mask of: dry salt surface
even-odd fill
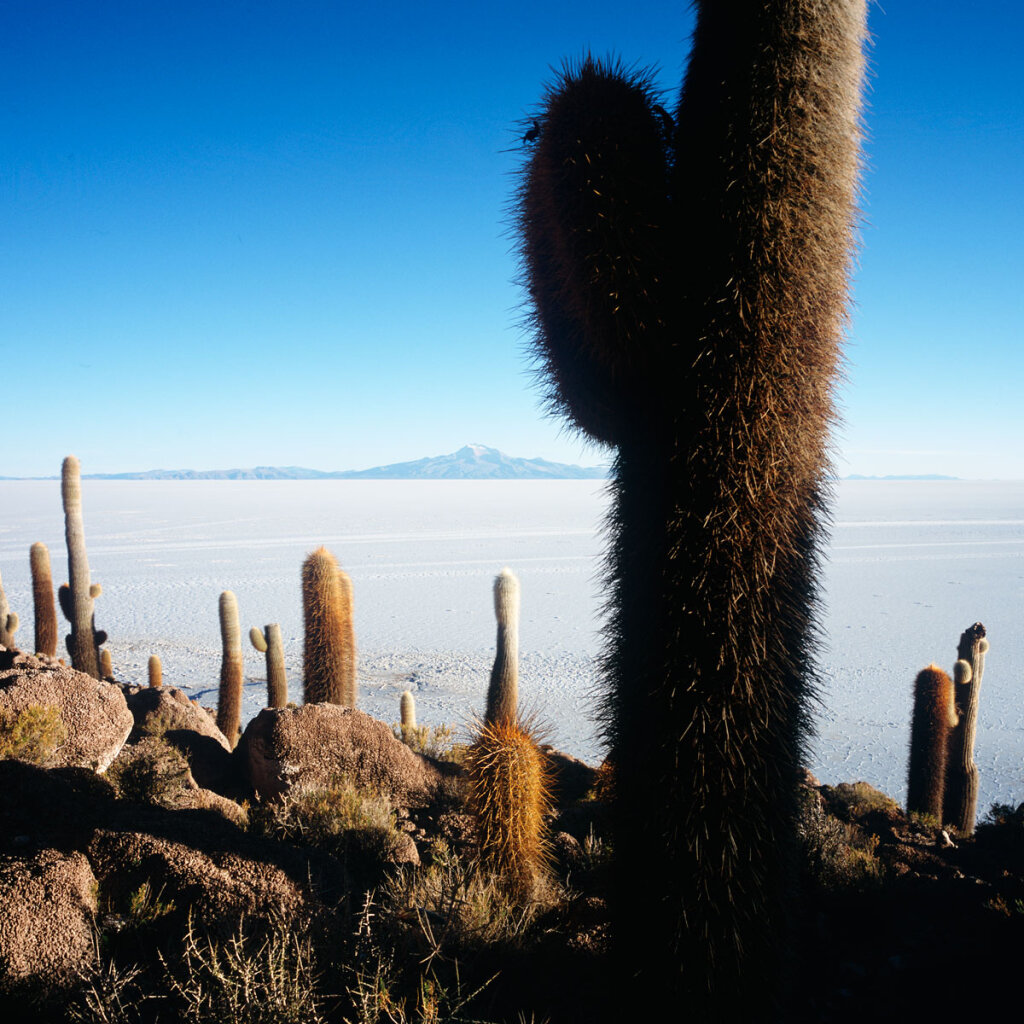
[[[85,527],[93,579],[104,587],[96,606],[97,627],[107,630],[117,678],[144,683],[149,654],[162,657],[165,683],[179,686],[208,706],[216,703],[220,655],[217,603],[222,589],[237,593],[243,629],[276,621],[282,626],[292,700],[301,701],[302,623],[299,576],[304,555],[323,543],[353,578],[361,707],[388,722],[397,719],[400,692],[414,690],[420,722],[466,725],[482,707],[494,649],[492,578],[506,564],[519,575],[522,587],[520,690],[522,701],[546,722],[553,743],[592,762],[603,756],[593,709],[599,692],[601,521],[608,501],[603,483],[591,481],[87,481],[82,484]],[[987,626],[991,643],[983,684],[976,752],[981,778],[981,806],[1024,799],[1024,482],[844,481],[839,486],[824,584],[821,705],[809,766],[825,783],[864,779],[903,799],[912,681],[917,671],[933,660],[950,671],[960,631],[976,620]],[[0,572],[9,601],[23,619],[19,639],[30,643],[32,626],[28,547],[40,539],[49,546],[57,583],[67,575],[59,481],[0,481]],[[245,642],[245,719],[263,707],[266,680],[263,657]]]

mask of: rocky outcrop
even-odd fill
[[[46,848],[24,859],[3,858],[0,862],[0,962],[7,980],[17,982],[36,981],[45,985],[62,987],[73,983],[78,973],[92,962],[94,955],[93,919],[97,909],[97,883],[87,858],[80,852],[65,853]]]
[[[105,771],[128,738],[133,726],[133,717],[118,686],[100,681],[49,658],[40,657],[0,649],[0,711],[17,714],[32,705],[58,708],[67,736],[46,763],[46,767],[81,766],[100,772]]]
[[[297,708],[265,709],[249,723],[238,747],[246,765],[251,785],[262,799],[274,798],[297,787],[325,786],[345,775],[360,786],[381,789],[397,807],[422,807],[431,803],[450,778],[459,773],[458,767],[417,754],[394,736],[389,726],[356,709],[330,704],[308,704]]]

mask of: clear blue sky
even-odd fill
[[[87,472],[296,464],[325,469],[356,468],[450,451],[471,440],[515,454],[594,464],[607,458],[543,416],[526,360],[508,210],[520,156],[518,138],[553,66],[586,50],[655,66],[672,104],[685,62],[693,15],[683,2],[519,1],[515,3],[189,2],[185,0],[39,0],[0,5],[0,181],[0,342],[5,430],[0,475],[52,475],[73,451]],[[863,228],[838,445],[840,472],[1024,477],[1024,71],[1024,16],[1016,3],[893,1],[871,7],[872,52]]]

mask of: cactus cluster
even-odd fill
[[[796,852],[797,792],[814,692],[813,653],[821,540],[829,494],[828,438],[853,239],[865,12],[864,0],[698,1],[692,52],[675,115],[663,110],[647,76],[589,58],[561,73],[539,111],[519,199],[521,250],[539,361],[550,405],[590,438],[616,447],[608,563],[610,622],[604,726],[617,778],[612,840],[616,854],[610,902],[622,991],[645,996],[628,1010],[650,1016],[684,1002],[696,1020],[763,1019],[772,1015],[784,963],[787,890]]]
[[[989,645],[985,627],[976,622],[961,634],[952,679],[934,664],[921,671],[915,679],[908,770],[907,811],[925,813],[967,835],[974,830],[979,773],[973,757],[977,717],[978,695]]]

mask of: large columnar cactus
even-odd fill
[[[351,618],[352,612],[351,581],[339,568],[335,557],[322,546],[307,556],[302,568],[302,588],[305,632],[304,653],[304,699],[306,703],[324,702],[355,706],[355,658],[354,635]]]
[[[263,632],[256,627],[250,629],[250,641],[257,650],[265,654],[267,674],[268,698],[268,706],[272,708],[282,708],[288,705],[287,677],[285,667],[282,636],[279,624],[273,623],[265,626]]]
[[[958,717],[955,709],[953,680],[939,667],[933,664],[920,672],[915,679],[908,772],[907,811],[925,813],[941,820],[946,778],[947,750],[950,730],[958,724]]]
[[[616,948],[632,1013],[655,1018],[667,1005],[684,1006],[695,1021],[771,1018],[784,957],[787,883],[794,863],[798,781],[812,707],[820,544],[829,493],[827,447],[853,237],[865,7],[863,0],[698,0],[693,49],[675,117],[662,110],[646,76],[587,58],[556,81],[536,119],[536,137],[519,198],[522,255],[549,404],[588,436],[616,447],[608,563],[611,607],[604,725],[616,774],[612,907]]]
[[[0,579],[0,644],[6,648],[13,648],[15,644],[14,636],[19,624],[19,619],[16,613],[11,612],[2,584],[2,579]]]
[[[30,567],[32,576],[35,632],[35,651],[50,657],[56,657],[58,637],[53,585],[49,552],[45,544],[37,542],[30,547]]]
[[[219,597],[219,617],[222,642],[222,660],[218,703],[217,726],[233,748],[237,743],[240,729],[243,682],[243,661],[238,607],[235,593],[225,590]]]
[[[65,530],[68,559],[69,584],[62,585],[58,594],[63,612],[70,623],[71,633],[65,638],[73,668],[100,679],[100,661],[99,648],[107,639],[105,632],[94,630],[94,600],[101,592],[99,585],[90,583],[90,573],[85,544],[81,505],[80,465],[75,456],[67,456],[62,465],[62,495],[65,519]]]
[[[469,809],[476,815],[481,859],[518,893],[528,897],[542,871],[547,857],[545,816],[549,809],[551,784],[547,759],[539,749],[529,730],[516,719],[503,719],[482,723],[478,736],[467,752],[465,766],[468,783]]]
[[[967,628],[961,635],[957,649],[958,659],[968,665],[970,670],[957,671],[956,703],[960,713],[959,724],[950,732],[945,796],[942,816],[944,823],[953,824],[962,835],[972,834],[975,824],[978,790],[978,769],[973,757],[978,711],[978,698],[985,665],[985,658],[990,646],[984,625],[978,622]]]
[[[488,689],[485,720],[489,723],[514,720],[517,714],[518,698],[518,646],[520,595],[519,581],[509,568],[504,568],[495,579],[493,589],[495,613],[497,621],[497,650]]]

